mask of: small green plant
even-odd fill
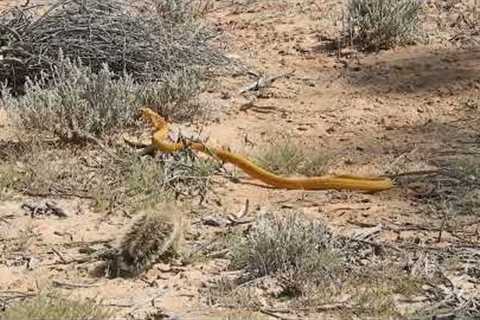
[[[417,36],[420,19],[420,13],[422,6],[421,1],[415,0],[349,0],[347,6],[347,17],[348,35],[353,41],[357,45],[362,49],[367,51],[384,49],[388,49],[398,45],[404,45],[413,42]]]
[[[328,157],[324,154],[311,151],[306,152],[303,148],[289,139],[285,139],[267,146],[256,156],[256,161],[260,166],[279,174],[291,175],[292,174],[300,174],[308,176],[317,176],[323,174],[327,165]]]
[[[57,294],[48,293],[41,293],[40,295],[32,299],[15,304],[7,309],[4,313],[0,313],[0,320],[83,320],[107,320],[112,318],[112,313],[97,303],[92,301],[83,301],[75,299],[68,299]]]
[[[357,314],[361,314],[365,317],[368,317],[376,319],[392,319],[392,317],[397,315],[395,304],[393,298],[393,293],[389,287],[376,284],[370,284],[367,288],[360,290],[353,298],[354,309]]]

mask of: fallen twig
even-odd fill
[[[267,77],[262,77],[258,79],[253,83],[240,90],[240,94],[244,93],[248,91],[257,91],[264,88],[268,87],[272,85],[274,81],[278,80],[278,79],[292,75],[295,71],[291,71],[291,72],[286,73],[266,78]]]
[[[0,221],[5,223],[6,224],[10,225],[10,222],[6,219],[5,218],[0,216]]]
[[[259,312],[274,318],[284,320],[289,320],[298,319],[296,318],[287,317],[280,315],[279,315],[269,310],[265,309],[260,309]]]
[[[443,172],[443,170],[439,169],[435,170],[424,170],[405,172],[396,174],[386,175],[388,177],[393,179],[394,178],[402,177],[407,176],[427,175],[437,175]]]
[[[96,287],[99,285],[95,284],[86,284],[70,283],[62,282],[57,280],[53,280],[52,283],[54,286],[59,287],[63,287],[68,289],[85,288]]]
[[[59,257],[61,261],[65,264],[67,263],[67,261],[64,257],[57,249],[53,248],[51,249],[54,254],[58,256],[56,257]]]

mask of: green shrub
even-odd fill
[[[407,44],[413,42],[418,33],[419,19],[420,13],[422,6],[420,1],[416,0],[349,0],[347,6],[347,22],[349,35],[352,39],[361,49],[369,51],[374,50],[387,49],[399,45]]]

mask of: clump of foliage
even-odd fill
[[[255,160],[259,165],[275,173],[288,175],[297,174],[301,174],[307,176],[321,176],[326,170],[327,164],[330,156],[320,152],[310,150],[305,151],[304,147],[300,146],[290,139],[286,139],[284,140],[280,140],[263,147],[260,152],[256,155]]]
[[[235,268],[243,268],[256,278],[268,275],[275,275],[280,279],[285,291],[294,294],[302,294],[312,285],[317,286],[321,283],[330,283],[340,269],[342,259],[337,251],[335,239],[326,227],[322,224],[305,220],[297,214],[289,214],[284,217],[273,215],[267,215],[259,218],[251,232],[241,241],[237,241],[234,246],[232,263]]]
[[[348,33],[354,43],[364,50],[368,51],[373,50],[388,49],[398,45],[404,45],[413,42],[418,35],[420,16],[422,5],[421,1],[415,0],[349,0],[347,6],[347,19]]]
[[[231,267],[240,273],[236,276],[226,276],[217,280],[207,293],[210,302],[237,306],[251,310],[257,310],[263,306],[265,297],[274,298],[267,303],[286,303],[293,308],[298,307],[315,310],[320,305],[337,305],[338,309],[334,308],[330,310],[341,318],[349,318],[353,315],[378,319],[390,319],[400,314],[394,295],[414,296],[422,292],[423,276],[413,276],[404,270],[403,266],[379,256],[375,252],[375,248],[351,238],[333,234],[323,223],[305,218],[300,213],[286,211],[276,214],[266,214],[259,217],[247,232],[231,236],[227,241],[231,250]],[[346,296],[350,297],[345,301]]]
[[[136,122],[135,118],[138,108],[144,105],[164,106],[163,113],[168,113],[171,118],[189,119],[198,111],[193,100],[200,90],[200,81],[199,74],[193,71],[181,70],[174,74],[165,82],[152,82],[138,85],[128,73],[118,77],[105,65],[96,72],[91,68],[84,65],[80,62],[72,62],[66,59],[58,67],[54,67],[51,75],[43,74],[37,81],[27,80],[25,94],[19,97],[14,97],[6,86],[3,87],[1,102],[19,126],[27,129],[54,133],[64,140],[78,139],[82,136],[89,135],[101,137],[126,128],[132,127]]]

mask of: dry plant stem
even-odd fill
[[[168,133],[168,123],[159,115],[148,108],[142,108],[141,110],[144,120],[151,124],[155,129],[153,134],[152,143],[156,150],[163,152],[172,153],[181,151],[188,148],[216,157],[225,162],[231,163],[241,169],[250,176],[276,188],[300,190],[326,190],[330,189],[341,190],[359,190],[371,192],[375,192],[387,190],[393,188],[393,184],[392,180],[388,178],[366,177],[360,177],[347,175],[314,177],[310,178],[287,178],[276,175],[259,167],[244,157],[223,149],[208,147],[200,143],[171,143],[166,141],[166,137]]]

